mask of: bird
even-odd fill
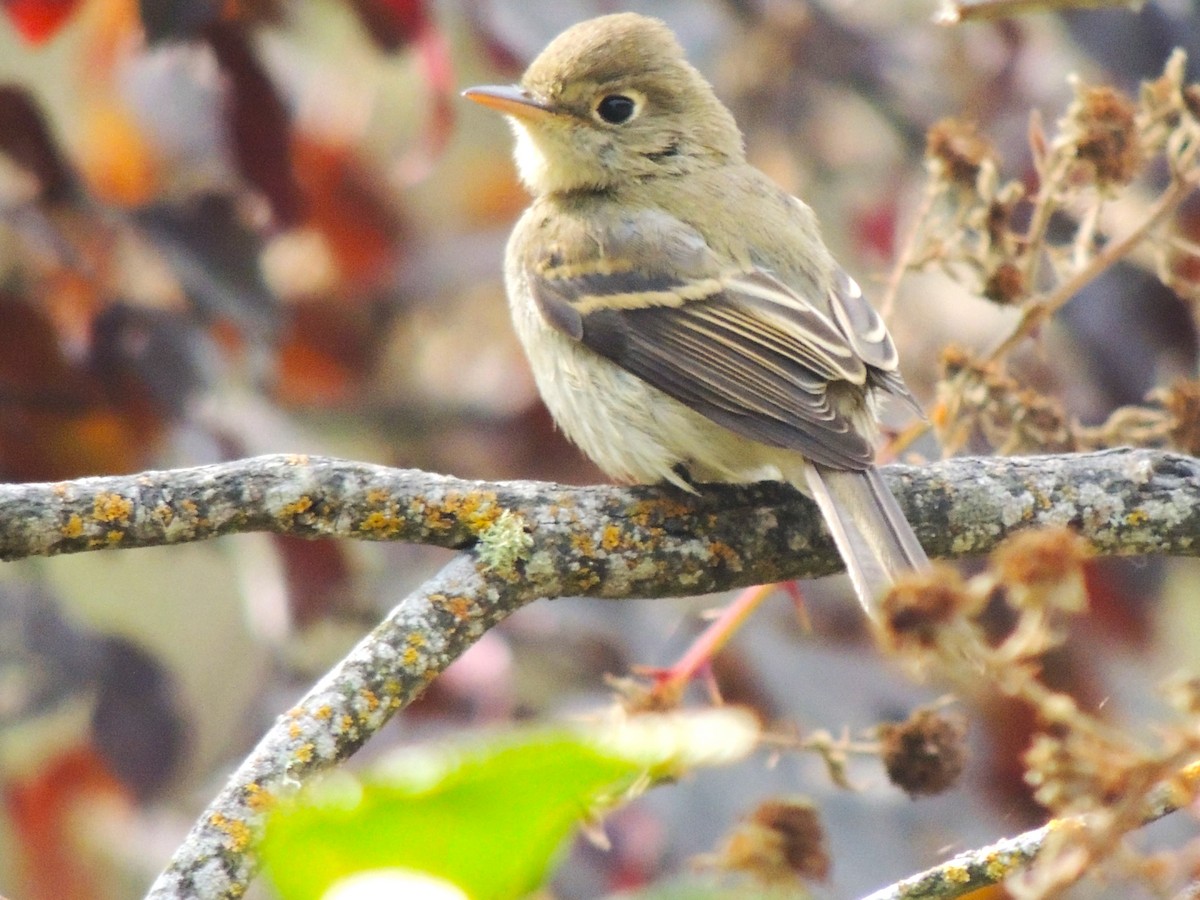
[[[610,477],[628,483],[670,483],[687,492],[704,483],[784,480],[815,500],[842,557],[856,595],[870,618],[877,616],[881,596],[902,572],[928,568],[928,558],[873,461],[880,403],[889,396],[921,412],[899,371],[897,350],[882,319],[826,248],[814,212],[747,161],[742,131],[665,23],[636,13],[620,13],[583,21],[560,34],[531,62],[518,84],[469,87],[465,98],[503,113],[513,128],[518,176],[534,199],[513,229],[505,251],[504,274],[511,315],[543,401],[561,430]]]

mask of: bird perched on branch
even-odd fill
[[[823,243],[813,211],[747,163],[737,123],[661,21],[634,14],[617,14],[583,22],[562,33],[531,64],[517,86],[471,87],[463,96],[504,113],[513,125],[520,178],[535,197],[508,242],[505,275],[512,316],[544,401],[562,430],[611,477],[638,482],[668,481],[686,490],[703,481],[739,482],[781,477],[811,496],[820,507],[867,613],[898,572],[929,565],[924,552],[873,463],[879,399],[888,394],[920,410],[899,374],[896,350],[884,324]]]

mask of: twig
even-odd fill
[[[883,294],[878,303],[879,313],[886,323],[891,319],[900,284],[904,276],[913,266],[913,262],[922,234],[922,227],[934,204],[941,195],[940,184],[934,179],[929,179],[923,193],[921,203],[914,215],[913,224],[888,276]]]
[[[1052,12],[1068,9],[1079,9],[1109,7],[1125,7],[1136,10],[1143,5],[1144,0],[947,0],[933,19],[937,24],[952,25],[971,19],[982,20],[1004,18],[1032,12]]]
[[[1149,231],[1174,212],[1195,187],[1199,173],[1191,173],[1190,177],[1179,176],[1159,197],[1144,220],[1121,239],[1108,244],[1086,264],[1043,297],[1035,299],[1026,304],[1023,314],[1016,327],[983,358],[984,363],[995,362],[1006,354],[1037,327],[1070,301],[1079,291],[1108,268],[1127,255],[1133,247],[1144,239]]]
[[[922,873],[915,875],[868,895],[864,900],[948,900],[964,896],[985,887],[997,884],[1031,863],[1045,847],[1050,837],[1067,829],[1087,828],[1087,821],[1082,818],[1056,819],[1035,830],[963,853]],[[1145,808],[1141,823],[1148,824],[1176,811],[1191,800],[1200,779],[1200,764],[1193,764],[1180,772],[1179,781],[1185,784],[1189,795],[1181,796],[1180,785],[1176,783],[1162,785],[1155,790]]]

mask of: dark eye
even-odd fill
[[[606,96],[597,104],[596,113],[602,120],[610,124],[621,124],[629,120],[636,111],[636,103],[634,99],[621,94],[612,94]]]

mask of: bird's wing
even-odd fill
[[[895,350],[879,318],[860,295],[839,283],[826,305],[813,303],[762,269],[722,271],[695,233],[676,222],[687,234],[664,233],[661,220],[649,228],[628,230],[638,243],[626,252],[607,234],[604,255],[591,260],[564,261],[555,253],[525,270],[534,298],[546,320],[560,331],[710,419],[751,440],[799,451],[813,462],[836,469],[865,470],[873,461],[873,448],[828,393],[831,382],[866,391],[868,379],[888,390],[887,373],[895,371]],[[848,304],[837,295],[848,291]]]

